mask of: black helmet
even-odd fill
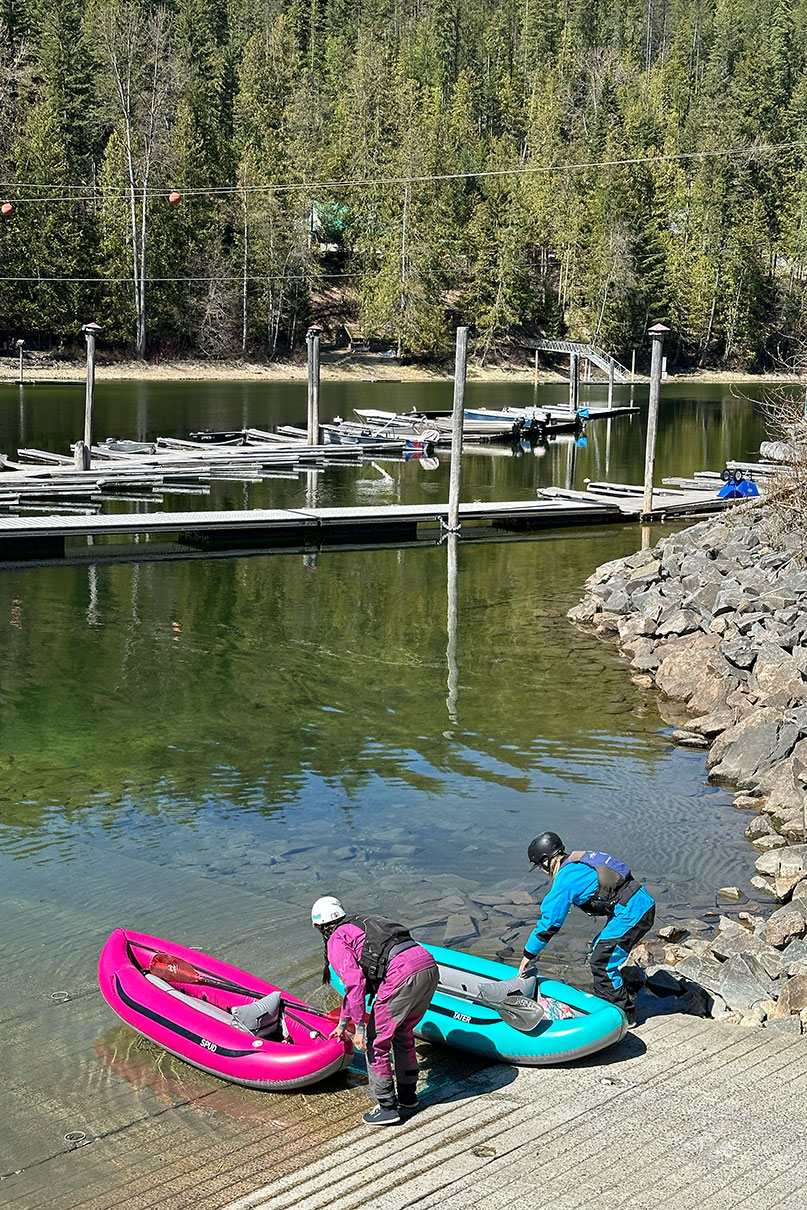
[[[563,841],[555,832],[547,831],[534,838],[530,843],[528,849],[528,857],[533,869],[539,867],[547,870],[552,857],[565,853]]]

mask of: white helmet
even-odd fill
[[[339,900],[331,896],[320,897],[313,905],[311,913],[312,925],[318,927],[332,923],[344,917],[346,913]]]

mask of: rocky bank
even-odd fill
[[[599,567],[586,583],[586,596],[568,617],[617,642],[634,671],[634,680],[686,705],[692,719],[672,736],[680,744],[705,747],[710,779],[736,788],[735,807],[755,812],[745,834],[758,853],[751,884],[771,909],[740,911],[741,888],[722,888],[718,894],[728,904],[716,927],[699,924],[661,928],[657,939],[639,944],[632,956],[636,964],[628,973],[658,995],[676,996],[681,1009],[794,1033],[807,1032],[807,570],[800,562],[796,543],[778,533],[775,517],[762,505],[746,505],[665,538],[657,546]]]

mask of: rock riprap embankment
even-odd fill
[[[616,642],[634,670],[634,680],[686,705],[692,719],[672,736],[677,743],[708,748],[707,764],[712,780],[736,787],[735,806],[756,812],[745,834],[759,853],[751,885],[778,905],[767,917],[748,911],[722,916],[711,937],[699,929],[660,929],[659,941],[639,946],[634,956],[646,969],[647,986],[658,994],[683,996],[682,1007],[795,1032],[807,1031],[807,570],[799,564],[795,543],[777,535],[773,516],[761,505],[703,522],[664,539],[655,547],[599,567],[586,583],[586,597],[568,616]],[[739,888],[723,888],[718,895],[727,902],[745,899]]]

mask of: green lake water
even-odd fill
[[[91,1132],[154,1106],[155,1058],[140,1082],[114,1067],[124,1035],[97,992],[94,963],[107,934],[121,924],[196,946],[310,994],[321,966],[321,949],[307,919],[312,899],[326,892],[420,926],[419,936],[440,943],[461,899],[541,889],[527,870],[526,842],[551,827],[576,847],[604,848],[627,860],[659,900],[659,921],[713,910],[719,885],[748,882],[754,859],[730,794],[707,783],[703,753],[673,747],[654,692],[636,687],[614,648],[571,626],[564,616],[596,565],[638,549],[640,529],[627,525],[545,532],[519,541],[459,545],[456,631],[447,631],[447,555],[445,546],[167,561],[0,568],[0,903],[5,924],[0,941],[0,1018],[16,1042],[0,1103],[19,1130],[0,1129],[1,1174],[34,1164],[77,1118]],[[96,436],[183,436],[193,429],[300,423],[305,412],[305,385],[98,383]],[[586,477],[641,482],[645,413],[589,426],[586,446],[558,440],[544,450],[469,452],[463,459],[463,499],[529,499],[540,484],[583,485]],[[406,502],[447,498],[447,459],[431,472],[415,461],[342,468],[259,484],[216,484],[211,497],[166,497],[167,508]],[[753,455],[764,435],[759,407],[726,388],[664,384],[656,476],[721,468],[726,457]],[[0,388],[0,448],[10,454],[22,444],[65,451],[81,427],[83,395],[77,387]],[[322,408],[329,416],[362,405],[395,408],[450,406],[451,385],[325,383]],[[479,907],[472,947],[491,956],[517,953],[535,918],[529,907],[510,918]],[[549,971],[583,985],[590,921],[572,920],[545,956]],[[531,403],[533,387],[470,385],[470,404]],[[41,1028],[60,1040],[47,1057],[40,1050]],[[540,400],[561,399],[563,387],[545,387]]]

